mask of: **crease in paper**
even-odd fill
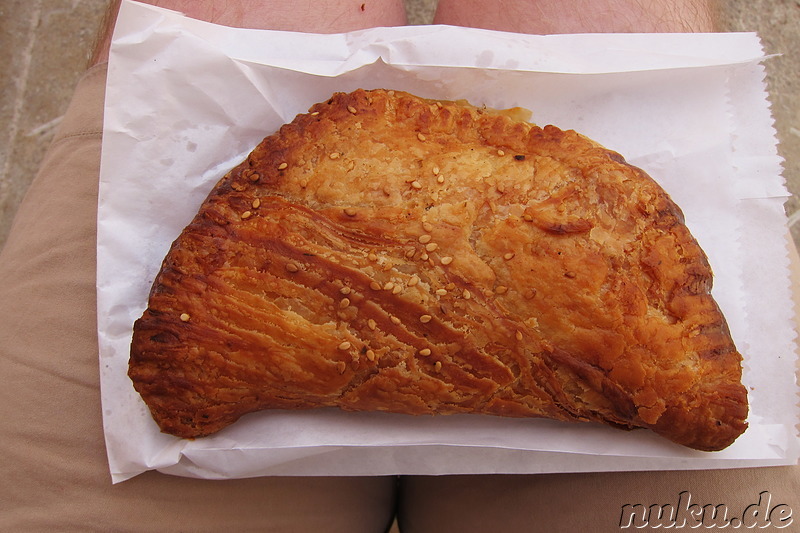
[[[786,219],[783,205],[789,196],[781,173],[783,161],[777,150],[777,139],[769,101],[764,91],[752,91],[753,87],[763,87],[766,82],[766,72],[763,61],[753,61],[731,72],[729,87],[729,106],[738,106],[731,114],[735,122],[732,135],[733,166],[738,175],[735,190],[740,203],[736,206],[738,219],[751,221],[750,227],[741,236],[744,249],[748,250],[749,257],[743,259],[742,283],[767,287],[766,293],[779,292],[790,296],[792,289],[790,280],[789,237],[788,229],[780,230]],[[759,375],[754,367],[766,358],[774,362],[776,372],[788,376],[795,376],[797,332],[795,328],[775,327],[776,324],[794,323],[795,305],[791,298],[773,314],[765,311],[771,304],[768,298],[751,298],[744,303],[745,327],[758,331],[769,331],[774,340],[768,351],[763,346],[746,344],[743,348],[753,356],[745,360],[745,383],[752,388],[759,388],[761,393],[751,395],[751,420],[759,420],[765,412],[775,411],[776,401],[780,402],[769,379],[753,380],[752,376]],[[797,402],[779,414],[786,434],[784,447],[796,455],[799,444],[796,426],[800,420],[800,406]],[[769,271],[764,271],[763,264],[768,261],[771,265]],[[779,288],[768,289],[773,284]],[[764,179],[772,175],[775,179]]]

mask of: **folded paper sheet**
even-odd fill
[[[107,90],[98,222],[98,320],[104,425],[112,477],[117,483],[152,468],[182,476],[229,478],[265,475],[344,475],[561,472],[572,471],[726,468],[796,463],[798,455],[794,331],[783,214],[784,189],[763,79],[763,52],[754,34],[592,35],[530,36],[442,26],[373,29],[345,34],[325,35],[234,29],[196,21],[172,12],[125,0],[113,39]],[[533,110],[533,122],[577,130],[621,154],[655,178],[684,210],[688,225],[709,256],[716,275],[714,293],[746,362],[744,379],[751,397],[750,429],[730,448],[716,453],[697,452],[676,446],[645,431],[623,432],[605,427],[468,415],[417,418],[383,413],[347,413],[334,410],[253,413],[214,436],[188,442],[160,433],[126,375],[132,324],[145,309],[150,285],[170,245],[220,177],[263,138],[317,101],[358,88],[399,88],[429,98],[462,99],[496,108],[520,106]]]

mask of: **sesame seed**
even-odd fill
[[[385,284],[384,283],[383,290],[392,290],[394,287],[394,283],[390,281]]]
[[[438,108],[442,108],[443,107],[442,103],[437,101],[436,104]]]
[[[347,308],[350,304],[350,300],[347,298],[343,298],[339,303],[339,308],[342,309]]]
[[[296,264],[292,263],[287,263],[285,269],[289,272],[294,273],[299,271],[299,268]]]
[[[419,355],[423,356],[427,356],[431,355],[432,351],[428,348],[424,348],[424,349],[419,350]]]
[[[436,361],[434,365],[434,368],[436,372],[440,372],[442,368],[442,364],[441,361]]]
[[[564,276],[568,278],[573,279],[576,277],[576,273],[573,271],[568,271],[564,273]]]
[[[425,245],[425,247],[426,251],[431,252],[435,251],[438,247],[438,244],[436,243],[431,242]]]
[[[431,321],[432,320],[432,316],[430,315],[424,314],[426,315],[421,315],[419,319],[421,323],[427,323]]]
[[[349,350],[351,347],[351,343],[348,341],[343,341],[343,342],[339,344],[338,349],[341,350]]]
[[[536,290],[534,289],[527,289],[524,294],[525,298],[530,299],[534,298],[536,295]]]
[[[402,322],[401,321],[398,317],[394,316],[393,315],[390,319],[393,324],[398,325]]]
[[[441,258],[441,264],[444,265],[448,265],[452,263],[453,259],[453,257],[447,256]]]
[[[371,253],[368,254],[368,260],[373,261],[377,261],[378,258],[376,254],[371,252]]]
[[[443,289],[437,289],[435,292],[436,295],[442,296],[447,294],[447,290],[442,288]]]
[[[376,355],[375,357],[375,353],[373,350],[369,349],[368,351],[367,349],[366,355],[369,361],[375,361]]]
[[[496,294],[503,294],[507,293],[508,289],[508,287],[501,285],[495,289]]]
[[[350,113],[354,114],[358,113],[357,112],[356,108],[352,106],[348,106],[347,108]]]
[[[315,116],[319,115],[319,111],[315,111],[310,114],[313,116]]]
[[[241,218],[244,219],[245,219],[249,218],[252,214],[252,212],[250,211],[246,211],[241,214]]]
[[[284,162],[280,164],[279,163],[278,168],[277,166],[278,170],[283,170],[287,168],[288,167],[288,163]]]
[[[416,275],[412,275],[407,284],[408,287],[412,287],[417,285],[418,284],[420,280],[418,276]]]
[[[394,97],[396,93],[395,92],[394,90],[390,90],[386,92],[389,97]]]
[[[497,151],[497,155],[500,156],[504,156],[505,154],[505,153],[502,149],[498,149]]]
[[[422,188],[422,186],[420,182],[416,180],[415,180],[411,182],[412,189],[413,188],[418,190]]]
[[[405,257],[409,259],[413,257],[416,252],[416,249],[414,248],[409,248],[405,253]]]
[[[344,209],[344,212],[346,215],[351,217],[356,215],[356,211],[354,208],[350,207]]]
[[[523,338],[523,336],[521,332],[516,330],[515,337],[518,341],[521,341]]]
[[[448,291],[455,289],[456,286],[455,283],[451,282],[452,283],[448,283],[445,287]]]
[[[424,142],[426,140],[426,136],[420,132],[420,133],[417,134],[417,137],[419,140]]]
[[[444,183],[445,179],[444,180],[444,176],[440,175],[437,178],[437,182],[440,184]]]
[[[471,298],[471,294],[469,290],[465,289],[464,289],[462,293],[462,297],[465,299],[469,299]]]
[[[338,291],[343,295],[347,295],[351,293],[352,291],[352,289],[348,286],[344,286]]]
[[[185,313],[182,313],[180,316],[180,320],[184,322],[188,322],[190,319],[191,318],[189,314]]]
[[[370,289],[375,290],[379,290],[381,289],[381,285],[378,283],[374,281],[370,283]]]
[[[329,154],[329,158],[334,160],[339,158],[342,155],[338,152],[333,152]]]
[[[253,172],[248,177],[248,179],[252,182],[257,182],[260,178],[261,177],[259,173]]]
[[[524,221],[530,222],[534,219],[533,218],[531,215],[525,214],[522,217]]]
[[[509,252],[509,253],[504,254],[503,258],[506,260],[508,260],[512,259],[515,255],[513,252]]]
[[[261,200],[257,198],[252,201],[251,206],[253,209],[257,209],[259,208],[261,204]]]
[[[340,374],[342,374],[345,372],[346,368],[346,363],[342,361],[338,361],[340,362],[337,362],[337,369]]]
[[[241,191],[245,190],[246,186],[246,185],[239,182],[234,182],[231,184],[231,188],[237,191]]]
[[[400,294],[398,293],[402,292],[402,286],[398,284],[397,286],[396,284],[392,290],[392,294]]]
[[[418,240],[421,244],[425,244],[429,243],[432,239],[431,235],[425,234],[426,235],[421,235],[418,239]]]
[[[432,169],[433,174],[436,176],[438,176],[440,172],[440,170],[438,166],[434,166]]]
[[[374,319],[369,319],[367,323],[368,326],[370,330],[376,330],[377,326],[377,325]]]
[[[433,230],[433,226],[432,224],[428,222],[425,222],[422,224],[424,231],[429,232]]]
[[[303,178],[300,182],[301,189],[302,188],[306,188],[308,184],[308,180],[304,179]]]
[[[427,253],[423,252],[420,257],[421,260],[426,261],[430,258],[429,257]]]

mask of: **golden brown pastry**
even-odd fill
[[[646,427],[677,443],[701,450],[719,450],[731,444],[746,428],[747,397],[741,382],[741,360],[710,290],[713,278],[705,255],[684,224],[681,211],[652,179],[619,155],[572,131],[534,126],[511,115],[461,103],[428,101],[403,92],[358,90],[316,105],[258,145],[245,161],[225,175],[172,246],[153,285],[147,309],[134,327],[129,374],[162,431],[184,438],[211,435],[252,411],[336,406],[348,410],[379,410],[411,414],[471,413],[600,422],[623,428]]]

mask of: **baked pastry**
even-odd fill
[[[711,293],[712,274],[705,255],[684,224],[681,211],[652,179],[618,155],[573,131],[531,125],[512,112],[499,112],[459,102],[436,102],[398,91],[358,90],[318,104],[263,140],[245,160],[221,179],[172,246],[153,285],[147,309],[134,326],[129,375],[162,431],[181,437],[202,437],[220,430],[247,413],[265,409],[299,409],[334,406],[347,410],[378,410],[417,415],[463,413],[599,422],[622,428],[647,428],[677,443],[701,450],[719,450],[731,444],[746,428],[747,396],[741,381],[741,359]]]

